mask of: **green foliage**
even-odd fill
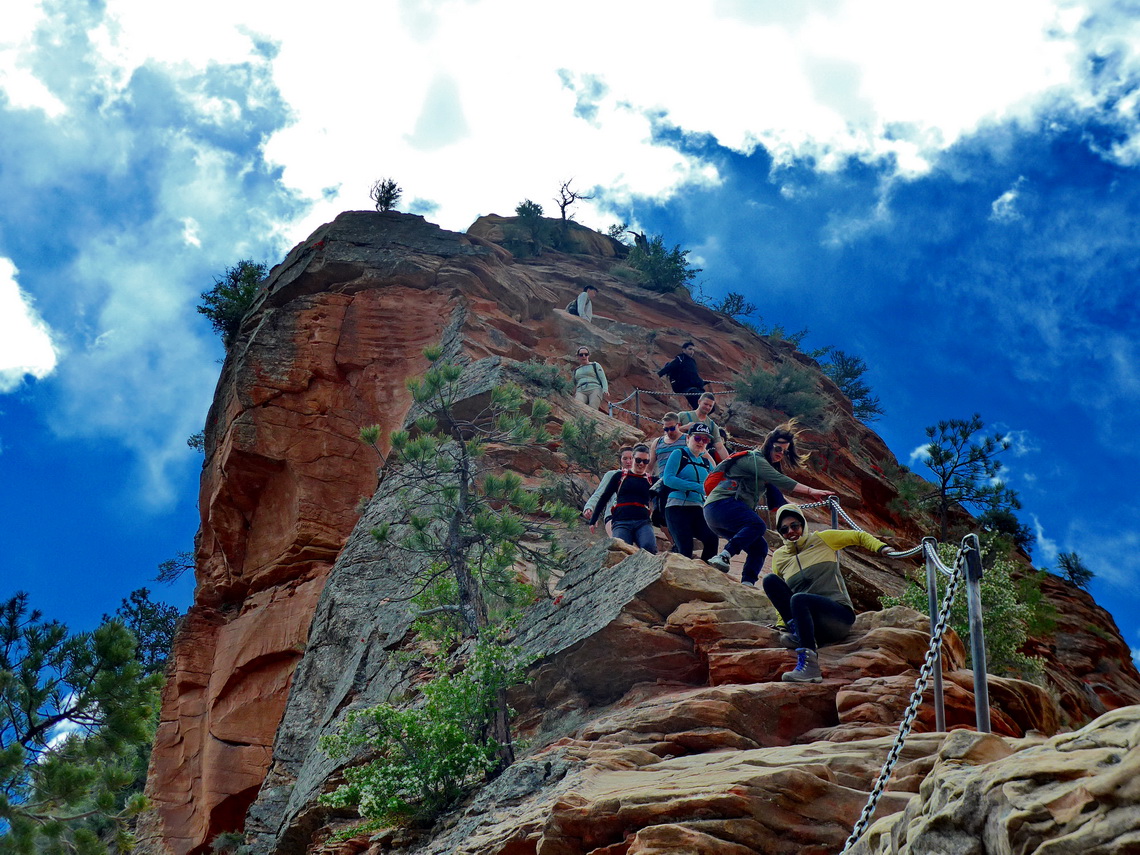
[[[1072,584],[1086,590],[1091,581],[1095,576],[1094,572],[1087,567],[1079,555],[1075,552],[1059,553],[1058,560],[1060,575]]]
[[[224,344],[228,349],[235,341],[243,320],[250,308],[268,270],[267,265],[249,260],[242,260],[232,267],[228,268],[222,278],[216,278],[213,289],[201,293],[202,304],[196,310],[209,318],[215,332],[221,335]]]
[[[818,420],[823,413],[826,405],[825,399],[816,391],[816,383],[811,371],[790,361],[779,363],[774,374],[755,364],[747,368],[735,379],[736,397],[752,405],[798,417],[803,422],[809,425]]]
[[[119,619],[106,621],[93,632],[72,634],[61,622],[44,620],[41,612],[28,610],[27,594],[19,593],[0,607],[0,824],[0,853],[30,853],[40,851],[89,855],[129,851],[133,845],[131,822],[148,804],[138,789],[157,714],[161,676],[148,674],[136,657],[135,638]]]
[[[951,419],[926,428],[926,434],[929,441],[923,463],[936,475],[933,488],[924,492],[919,498],[920,503],[932,503],[940,522],[941,540],[946,541],[948,534],[950,509],[954,504],[969,505],[984,511],[1021,509],[1016,492],[1008,488],[997,478],[1003,464],[995,457],[1009,448],[1010,442],[1001,434],[977,437],[985,424],[976,412],[969,420]]]
[[[1031,624],[1039,626],[1048,621],[1048,614],[1042,611],[1039,577],[1035,575],[1016,580],[1016,566],[1006,558],[988,556],[980,587],[984,629],[987,672],[1039,682],[1043,679],[1043,661],[1020,652],[1028,637]],[[928,601],[924,578],[922,585],[913,581],[900,597],[882,597],[884,607],[903,605],[928,614]],[[960,584],[951,609],[950,624],[962,639],[969,640],[969,625],[966,586],[964,581]],[[939,544],[939,554],[944,564],[952,566],[956,548],[948,544]],[[946,592],[947,580],[943,574],[937,573],[938,603],[942,602]]]
[[[573,384],[557,366],[549,365],[536,359],[532,359],[518,365],[518,369],[524,378],[534,384],[542,391],[548,394],[570,394],[573,390]]]
[[[675,291],[688,285],[702,269],[690,267],[687,257],[691,250],[682,250],[678,244],[671,250],[666,250],[663,235],[655,235],[647,240],[638,240],[629,253],[627,263],[642,274],[644,283],[649,289],[664,293]]]
[[[838,386],[840,390],[852,403],[855,417],[866,423],[877,420],[884,413],[879,397],[873,395],[869,386],[863,379],[868,367],[866,362],[861,358],[837,349],[827,349],[827,361],[821,363],[821,370]]]
[[[568,459],[569,465],[565,473],[549,473],[540,489],[544,498],[550,501],[558,501],[570,506],[579,507],[583,505],[590,492],[579,475],[595,482],[607,471],[613,467],[615,451],[622,439],[621,429],[604,430],[597,419],[586,416],[579,416],[563,424],[560,436],[561,449]]]
[[[165,560],[158,565],[158,571],[154,581],[170,584],[176,581],[187,572],[194,570],[194,559],[192,551],[180,551],[174,558]]]
[[[1005,508],[990,508],[977,517],[977,523],[982,530],[1002,539],[1029,555],[1036,540],[1036,536],[1030,528],[1019,520],[1012,510]]]
[[[121,621],[136,638],[136,658],[141,663],[146,674],[163,674],[172,646],[174,637],[181,615],[178,609],[165,603],[152,601],[148,588],[144,587],[131,592],[116,611],[115,618]],[[104,623],[113,619],[109,616],[103,615]]]
[[[394,179],[388,178],[383,178],[376,181],[370,189],[370,197],[374,203],[377,211],[381,212],[392,211],[402,195],[402,189]]]
[[[494,722],[500,711],[500,700],[506,688],[522,680],[524,663],[519,660],[517,651],[484,633],[463,669],[451,674],[452,664],[443,656],[430,663],[434,675],[423,687],[421,701],[415,705],[399,706],[388,703],[349,713],[339,733],[320,738],[320,747],[334,757],[347,759],[366,749],[370,762],[345,770],[346,783],[319,800],[334,807],[356,806],[362,816],[388,824],[428,824],[496,768],[500,747],[494,736]]]
[[[186,442],[187,446],[196,451],[204,453],[205,449],[205,440],[204,431],[199,431],[188,437]]]
[[[622,222],[609,225],[606,233],[610,238],[624,245],[628,246],[628,238],[626,237],[629,227],[629,222]]]

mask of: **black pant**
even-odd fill
[[[665,512],[668,528],[673,538],[677,552],[692,559],[694,539],[701,540],[703,547],[700,560],[707,561],[719,551],[719,539],[705,521],[702,508],[696,505],[667,507]]]
[[[763,589],[787,625],[794,621],[794,630],[804,648],[817,649],[819,645],[840,641],[846,638],[855,620],[855,614],[849,607],[823,596],[803,592],[793,594],[785,580],[774,572],[763,578]]]
[[[675,388],[674,391],[684,394],[690,410],[696,410],[698,405],[701,394],[703,394],[703,389],[696,389],[692,388],[688,389]]]

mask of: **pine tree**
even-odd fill
[[[135,638],[119,619],[107,620],[91,633],[70,633],[63,623],[45,620],[39,611],[29,611],[27,594],[19,593],[0,608],[0,853],[69,852],[85,855],[129,851],[133,845],[130,830],[131,818],[146,807],[146,798],[137,793],[139,750],[152,742],[162,677],[147,674],[136,656]]]

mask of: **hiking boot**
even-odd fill
[[[747,580],[742,580],[742,584],[746,586],[753,587],[755,587],[755,581]]]
[[[709,559],[708,563],[713,567],[724,573],[728,573],[730,569],[730,557],[727,552],[723,551]]]
[[[798,649],[802,647],[802,643],[798,635],[793,632],[784,631],[780,633],[779,639],[781,644],[788,649]]]
[[[798,661],[795,669],[782,675],[782,681],[786,682],[811,683],[822,683],[822,675],[818,664],[817,651],[802,647],[797,649]]]

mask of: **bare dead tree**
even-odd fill
[[[559,206],[564,227],[568,220],[574,219],[572,215],[568,216],[567,211],[570,206],[580,200],[591,200],[595,196],[571,190],[570,186],[573,180],[572,178],[562,184],[560,188],[560,196],[555,199],[556,203]]]

